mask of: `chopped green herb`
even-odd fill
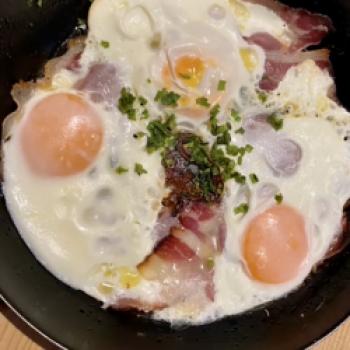
[[[142,116],[141,115],[141,120],[149,119],[150,115],[148,110],[146,109],[144,109],[141,114]]]
[[[284,122],[283,119],[279,118],[278,118],[276,114],[272,114],[267,118],[267,122],[277,131],[281,130],[283,127]]]
[[[245,150],[247,153],[251,153],[254,149],[252,145],[248,144],[245,146]]]
[[[140,106],[146,106],[148,102],[147,99],[142,96],[138,96],[138,101],[139,99]]]
[[[149,78],[145,81],[149,84],[153,83],[152,82],[150,78]]]
[[[119,99],[118,107],[121,113],[126,114],[130,120],[136,120],[136,109],[134,108],[134,104],[136,100],[136,97],[132,94],[130,89],[128,88],[122,88],[121,93],[121,95]]]
[[[241,166],[243,163],[243,157],[244,156],[240,155],[237,160],[237,164]]]
[[[242,119],[238,112],[236,110],[232,109],[231,111],[231,115],[232,119],[236,122],[240,122]]]
[[[215,266],[215,259],[213,257],[209,257],[206,261],[205,265],[208,270],[213,270],[213,269]]]
[[[154,100],[164,106],[173,107],[177,107],[178,104],[177,103],[181,96],[172,91],[169,91],[165,89],[161,89],[163,90],[158,91],[156,95]]]
[[[120,166],[116,168],[115,171],[118,175],[121,175],[128,172],[128,168],[127,168]]]
[[[137,163],[136,162],[134,169],[135,173],[139,175],[140,176],[144,174],[147,174],[147,172],[143,166],[141,165],[143,164]]]
[[[101,47],[105,48],[106,49],[110,47],[110,42],[103,40],[100,42]]]
[[[237,156],[239,153],[239,147],[235,145],[231,144],[226,147],[226,149],[227,153],[232,156]]]
[[[259,100],[264,104],[265,104],[268,98],[268,96],[265,92],[261,91],[257,91],[257,95]]]
[[[243,203],[241,204],[235,208],[234,209],[234,213],[237,215],[241,214],[245,215],[249,210],[249,205],[247,203]]]
[[[250,180],[252,184],[255,184],[259,182],[259,179],[255,173],[253,173],[249,175]]]
[[[275,195],[275,201],[278,203],[276,204],[281,204],[283,201],[283,195],[280,193],[279,193]]]
[[[160,119],[152,121],[148,124],[147,129],[149,131],[149,135],[147,139],[147,144],[146,148],[149,153],[152,153],[162,148],[166,147],[172,138],[174,129],[176,128],[176,122],[174,113],[167,116],[164,121]]]
[[[224,80],[220,80],[218,83],[217,90],[220,91],[224,91],[226,88],[226,83],[228,83]]]
[[[228,130],[225,130],[221,135],[217,137],[217,141],[216,139],[217,144],[225,145],[229,145],[231,141],[231,136]]]
[[[244,134],[245,133],[245,129],[242,127],[241,127],[236,130],[235,131],[236,134]]]
[[[220,105],[216,104],[217,105],[214,105],[210,111],[210,117],[213,118],[217,118],[217,117],[220,112]]]
[[[205,97],[200,97],[196,99],[196,104],[202,106],[206,108],[209,108],[210,106],[210,104],[207,98]]]
[[[239,184],[244,185],[246,182],[246,177],[238,172],[235,172],[233,175],[233,179]]]

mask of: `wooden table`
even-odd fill
[[[43,349],[48,350],[56,350],[56,348],[50,344],[42,337],[32,330],[27,326],[3,304],[0,304],[0,350],[39,350]],[[313,350],[350,350],[350,319],[318,344],[311,349]]]

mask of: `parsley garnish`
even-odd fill
[[[220,105],[216,104],[210,111],[210,117],[213,118],[217,118],[217,117],[220,112]]]
[[[265,92],[261,91],[257,91],[257,94],[258,98],[261,102],[261,103],[265,104],[268,98],[268,96]]]
[[[212,270],[215,266],[215,261],[213,257],[210,257],[206,260],[205,265],[208,270]]]
[[[267,118],[267,122],[277,131],[281,130],[283,127],[284,122],[283,119],[279,118],[278,118],[276,114],[272,114]]]
[[[122,113],[127,115],[130,120],[136,120],[136,109],[134,108],[134,104],[136,100],[136,97],[132,94],[130,89],[128,88],[122,88],[121,93],[121,95],[119,99],[118,107],[119,109]]]
[[[255,173],[253,173],[249,175],[250,180],[252,184],[255,184],[259,182],[259,179]]]
[[[147,99],[142,96],[138,96],[138,98],[140,105],[141,106],[143,107],[147,105],[148,102]]]
[[[148,124],[147,129],[149,131],[149,135],[147,139],[147,144],[146,148],[149,153],[152,153],[158,150],[167,146],[173,135],[173,132],[176,126],[175,115],[171,114],[166,117],[164,121],[160,119],[152,121]]]
[[[142,165],[143,164],[137,163],[136,162],[134,169],[135,173],[139,175],[140,176],[144,174],[147,174],[148,173]]]
[[[100,42],[101,47],[105,48],[106,49],[110,47],[110,42],[103,40]]]
[[[275,195],[275,201],[278,203],[276,204],[281,204],[283,201],[283,195],[280,193],[279,193]]]
[[[242,127],[241,127],[236,130],[235,131],[236,134],[244,134],[245,133],[245,129]]]
[[[210,104],[207,98],[205,97],[200,97],[196,99],[196,104],[206,108],[209,108],[210,106]]]
[[[252,145],[248,144],[245,146],[245,150],[247,153],[251,153],[254,149]]]
[[[229,145],[231,141],[231,136],[229,132],[228,128],[224,130],[221,135],[218,136],[216,142],[220,145]]]
[[[238,112],[236,110],[232,109],[231,112],[231,116],[235,123],[236,122],[240,122],[242,119]]]
[[[121,175],[128,172],[128,168],[127,168],[120,166],[116,168],[115,171],[118,175]]]
[[[135,121],[137,114],[140,114],[141,119],[149,119],[149,111],[145,107],[148,103],[147,99],[142,96],[136,96],[132,93],[130,88],[122,88],[120,98],[119,97],[118,107],[121,113],[127,115],[130,120]]]
[[[240,173],[239,172],[235,172],[233,175],[233,179],[239,184],[244,185],[246,182],[246,177]]]
[[[245,215],[249,210],[249,205],[247,203],[243,203],[241,204],[235,208],[234,209],[234,213],[237,215],[241,214]]]
[[[224,91],[226,88],[226,83],[228,83],[224,80],[220,80],[218,83],[217,90],[220,91]]]
[[[164,106],[173,107],[177,107],[178,105],[177,103],[181,96],[172,91],[169,91],[165,89],[161,89],[163,90],[158,91],[156,95],[154,100]]]
[[[232,156],[237,156],[239,153],[240,148],[238,146],[231,144],[229,146],[228,144],[226,148],[227,154],[228,154]]]

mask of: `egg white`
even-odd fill
[[[11,130],[11,141],[4,143],[4,180],[3,189],[8,208],[20,233],[35,255],[49,271],[74,288],[88,291],[96,297],[105,299],[105,295],[100,294],[86,283],[100,264],[112,264],[116,266],[137,266],[152,250],[156,240],[151,233],[156,222],[162,199],[168,193],[164,186],[164,174],[159,154],[148,155],[144,150],[144,144],[132,137],[136,129],[126,118],[115,111],[111,113],[99,105],[94,105],[102,119],[104,128],[104,143],[97,160],[87,172],[64,178],[42,178],[32,173],[28,167],[20,143],[20,131],[27,114],[35,104],[50,93],[37,91],[24,108],[22,117]],[[147,170],[147,174],[140,176],[134,172],[134,163],[142,163]],[[118,165],[129,169],[128,173],[119,175],[114,171]],[[54,93],[63,91],[56,89]]]
[[[11,130],[11,141],[3,143],[4,161],[4,178],[3,189],[7,205],[20,234],[38,259],[48,270],[71,287],[82,290],[110,306],[119,297],[141,298],[151,302],[156,301],[161,286],[154,282],[141,281],[135,288],[125,290],[117,274],[106,271],[126,267],[132,269],[151,253],[156,241],[153,232],[163,198],[168,195],[160,155],[145,152],[145,139],[134,139],[133,133],[146,130],[147,121],[130,122],[115,106],[93,103],[88,96],[80,92],[97,110],[102,119],[104,128],[104,143],[97,160],[86,172],[66,178],[45,179],[33,174],[27,166],[19,140],[22,125],[31,108],[41,99],[50,94],[60,92],[74,92],[74,84],[86,75],[91,65],[97,62],[112,64],[116,67],[121,85],[129,87],[149,99],[148,107],[152,116],[157,116],[164,111],[152,100],[162,85],[161,71],[165,58],[165,49],[179,52],[193,46],[200,50],[202,54],[215,57],[228,76],[223,77],[228,83],[229,95],[219,119],[224,122],[228,110],[233,107],[238,109],[243,119],[277,110],[284,115],[284,129],[278,132],[299,144],[304,154],[297,173],[287,178],[275,176],[258,150],[246,155],[240,171],[245,174],[256,173],[261,181],[241,187],[231,180],[226,186],[224,201],[227,238],[224,253],[215,260],[216,300],[200,312],[172,307],[156,312],[154,317],[172,322],[205,323],[224,316],[243,312],[258,305],[285,295],[299,286],[317,263],[322,259],[339,231],[344,203],[350,196],[349,146],[342,138],[349,133],[349,113],[328,96],[334,80],[310,60],[290,69],[276,91],[268,96],[266,105],[257,100],[256,90],[264,70],[265,56],[260,48],[248,44],[242,37],[263,31],[275,36],[288,45],[289,33],[287,24],[271,11],[261,6],[237,0],[202,0],[200,6],[193,0],[162,1],[158,0],[94,0],[89,15],[89,33],[81,60],[81,68],[78,73],[63,69],[53,76],[50,90],[36,89],[22,110],[22,114]],[[246,271],[241,252],[242,237],[249,222],[257,215],[275,204],[274,194],[281,191],[285,202],[304,215],[309,243],[308,257],[298,276],[292,281],[279,285],[267,285],[253,280]],[[178,121],[182,128],[191,130],[210,143],[214,140],[206,125],[178,115]],[[248,72],[239,51],[249,47],[256,55],[256,68]],[[250,211],[243,217],[234,214],[233,209],[243,201],[249,201]],[[236,145],[246,145],[245,135],[236,134],[233,127],[231,137]],[[139,176],[132,170],[136,161],[147,169],[147,174]],[[114,170],[118,165],[130,169],[126,174],[118,175]],[[261,198],[261,189],[266,185],[271,192]],[[101,46],[102,40],[110,43],[108,48]],[[232,59],[231,68],[226,68]]]

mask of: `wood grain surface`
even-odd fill
[[[4,304],[0,304],[0,350],[39,350],[43,349],[48,350],[56,350],[57,348],[53,346],[41,336],[34,331],[29,327],[7,308]],[[350,350],[350,319],[331,334],[314,346],[313,346],[311,350]]]

